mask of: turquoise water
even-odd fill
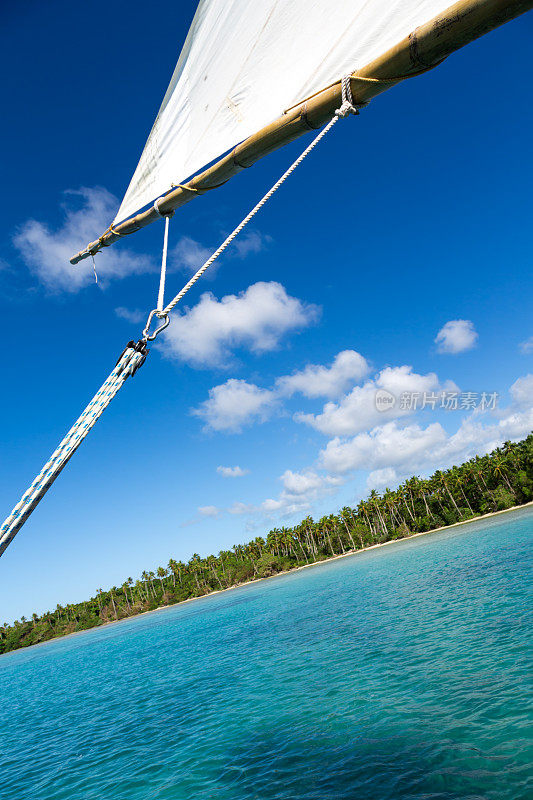
[[[533,511],[526,510],[399,543],[326,564],[0,658],[0,798],[7,800],[183,800],[215,798],[222,800],[335,800],[474,799],[521,800],[533,797],[533,775],[527,737],[527,594],[530,578]]]

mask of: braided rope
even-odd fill
[[[175,306],[229,245],[333,127],[339,119],[351,113],[357,114],[359,105],[353,102],[349,75],[341,81],[341,105],[332,118],[284,173],[166,307],[162,309],[165,284],[169,215],[163,215],[158,208],[160,197],[153,205],[158,214],[166,218],[162,264],[157,309],[150,313],[147,328],[154,313],[160,318],[167,318],[166,322],[150,338],[145,330],[145,338],[141,340],[142,348],[130,343],[123,353],[114,369],[56,449],[50,458],[0,528],[0,557],[4,552],[32,512],[44,496],[128,377],[133,374],[144,362],[146,352],[145,345],[147,339],[153,338],[168,325],[168,316]],[[111,232],[121,235],[110,226]]]
[[[329,122],[271,188],[209,258],[159,314],[168,315],[197,281],[248,224],[264,205],[332,128],[339,118],[346,116],[350,113],[357,113],[357,108],[353,103],[350,86],[349,77],[342,79],[342,102],[341,106]]]
[[[157,303],[156,307],[158,312],[162,311],[164,303],[164,298],[166,277],[167,263],[168,241],[170,216],[168,214],[165,218],[164,238],[163,245],[162,258],[159,289]]]
[[[0,529],[0,557],[29,516],[52,485],[60,473],[119,390],[129,375],[133,374],[142,364],[145,356],[133,346],[128,346],[125,350],[114,369],[63,439],[26,492],[2,525]]]

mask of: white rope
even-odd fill
[[[168,240],[170,215],[165,216],[165,224],[161,271],[158,297],[157,304],[157,311],[162,313],[164,302],[164,298],[166,275]]]
[[[135,372],[144,362],[147,353],[146,342],[154,339],[169,323],[169,314],[194,284],[222,253],[330,130],[340,118],[356,112],[359,106],[353,103],[349,76],[343,78],[341,83],[342,103],[330,121],[257,204],[165,308],[163,308],[165,286],[168,243],[169,219],[172,214],[162,214],[159,209],[160,198],[154,202],[154,208],[160,216],[165,216],[165,228],[161,272],[157,308],[150,313],[141,341],[136,345],[131,341],[120,358],[115,368],[56,449],[24,495],[0,528],[0,557],[29,516],[54,482],[127,378]],[[152,333],[148,333],[153,315],[165,321]]]
[[[98,280],[96,268],[95,258],[93,254],[91,254],[93,266],[94,275],[95,279],[95,283],[98,284]]]
[[[0,557],[4,552],[24,523],[46,493],[123,384],[129,375],[133,374],[144,362],[146,351],[144,347],[137,349],[131,342],[122,355],[114,369],[56,449],[24,495],[0,528]]]
[[[351,114],[357,115],[359,112],[359,108],[361,108],[368,104],[367,102],[355,104],[352,97],[350,75],[342,77],[341,84],[341,106],[335,112],[336,117],[345,117]]]
[[[350,113],[358,114],[357,107],[353,102],[349,77],[342,78],[342,104],[333,117],[325,127],[294,162],[240,223],[180,291],[167,305],[164,309],[159,310],[161,315],[168,315],[204,273],[224,251],[286,180],[331,129],[340,118],[346,116]]]

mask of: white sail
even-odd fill
[[[201,0],[158,115],[116,218],[115,224],[129,217],[282,114],[287,109],[347,74],[362,67],[397,43],[414,29],[450,6],[450,0]]]

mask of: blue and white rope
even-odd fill
[[[114,369],[95,396],[64,438],[24,495],[0,528],[0,557],[43,497],[127,378],[143,363],[146,351],[145,347],[138,349],[133,346],[128,346]],[[159,214],[166,217],[161,273],[157,307],[150,314],[141,342],[145,345],[146,341],[155,339],[158,334],[168,326],[170,312],[203,274],[224,251],[307,156],[327,134],[340,118],[357,113],[362,104],[354,103],[351,92],[350,76],[345,76],[341,83],[341,104],[330,121],[316,136],[293,163],[186,284],[178,294],[164,307],[164,299],[169,221],[171,214],[163,215],[159,210],[159,198],[153,205]],[[165,321],[153,333],[149,332],[151,321],[154,315]]]
[[[0,557],[4,552],[24,523],[53,483],[125,381],[143,362],[145,355],[129,345],[122,355],[117,365],[61,442],[16,506],[0,528]]]

